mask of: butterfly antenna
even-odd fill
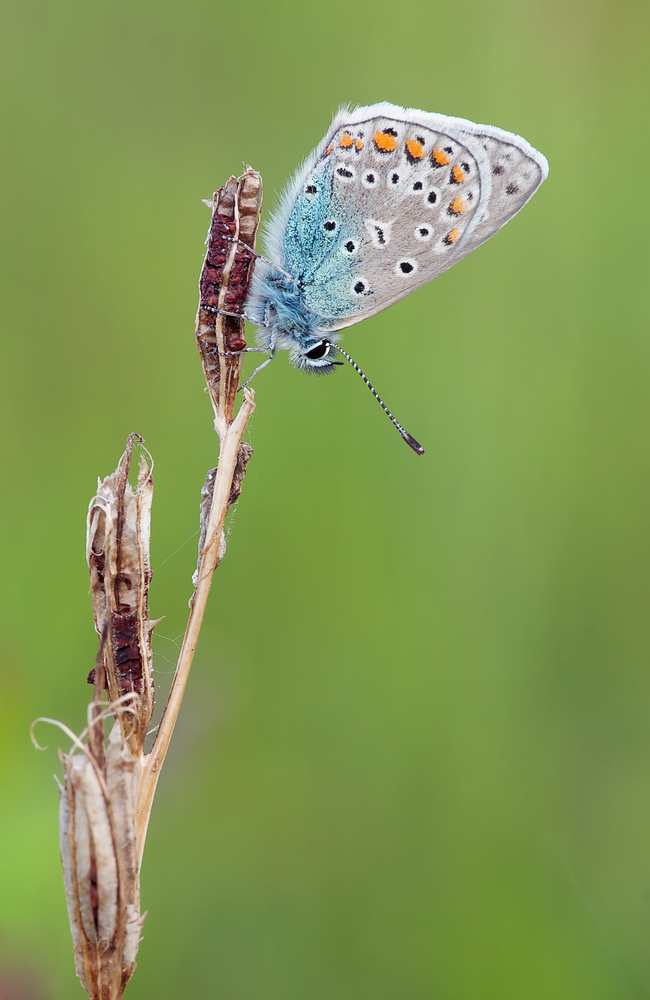
[[[419,455],[424,454],[424,449],[401,425],[396,419],[385,404],[363,372],[350,356],[340,347],[330,341],[330,346],[344,356],[360,376],[391,421],[407,444]]]

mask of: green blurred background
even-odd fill
[[[152,616],[166,615],[155,640],[157,684],[168,688],[190,595],[200,486],[217,453],[192,330],[208,213],[201,201],[246,161],[263,173],[268,206],[296,166],[322,137],[339,103],[388,101],[488,122],[520,133],[549,157],[550,178],[523,213],[495,239],[415,295],[346,334],[343,342],[427,452],[421,460],[405,447],[351,369],[310,379],[279,358],[256,384],[258,409],[248,435],[255,450],[211,600],[185,704],[156,800],[143,869],[143,905],[149,912],[129,1000],[549,1000],[623,1000],[648,997],[648,568],[647,179],[648,7],[646,3],[543,0],[263,3],[13,0],[2,12],[2,471],[2,701],[0,986],[10,1000],[64,1000],[83,995],[74,974],[58,854],[55,731],[38,731],[51,750],[39,755],[28,741],[28,723],[42,713],[82,729],[96,647],[84,557],[85,512],[97,478],[114,470],[130,430],[141,432],[155,459]]]

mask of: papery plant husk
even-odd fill
[[[144,917],[140,912],[139,848],[137,826],[137,798],[144,757],[144,743],[154,704],[151,635],[155,623],[149,620],[147,598],[151,575],[149,552],[153,484],[150,463],[141,455],[137,485],[133,488],[128,479],[136,435],[130,435],[124,456],[115,472],[99,483],[87,517],[87,551],[95,626],[101,641],[97,664],[88,679],[94,683],[94,698],[88,713],[87,742],[73,736],[73,750],[60,754],[65,783],[60,786],[60,841],[66,897],[77,975],[92,1000],[119,1000],[134,970]],[[104,720],[113,715],[115,719],[106,744],[104,740]],[[101,701],[104,688],[108,693],[108,704]]]
[[[98,484],[98,490],[90,506],[87,523],[87,559],[90,575],[93,613],[95,628],[101,640],[101,652],[109,700],[114,702],[127,693],[133,695],[129,711],[122,720],[129,749],[136,756],[141,755],[154,707],[154,691],[151,644],[151,634],[155,625],[148,617],[148,592],[152,574],[150,564],[150,530],[153,481],[150,468],[144,456],[140,457],[138,482],[135,490],[128,480],[135,435],[130,435],[125,453],[116,471]]]
[[[110,733],[102,766],[88,753],[60,753],[65,782],[60,788],[60,842],[67,907],[72,936],[76,972],[89,997],[98,1000],[119,1000],[135,968],[144,917],[140,912],[140,884],[135,815],[137,784],[137,762],[129,750],[117,720]]]

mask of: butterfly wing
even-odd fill
[[[307,308],[318,317],[318,329],[334,332],[381,311],[449,268],[490,237],[522,209],[548,174],[546,158],[520,137],[497,128],[387,104],[340,111],[325,138],[296,174],[267,233],[268,249],[278,263],[300,279]]]

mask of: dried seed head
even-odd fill
[[[123,741],[120,724],[116,722],[109,736],[103,768],[77,737],[74,744],[83,752],[60,753],[66,785],[60,785],[60,842],[66,898],[77,974],[91,1000],[119,1000],[133,972],[144,918],[140,913],[139,867],[136,831],[136,801],[138,764]]]
[[[95,628],[101,639],[103,664],[110,702],[115,702],[128,692],[136,695],[129,707],[123,707],[119,715],[130,750],[136,755],[141,753],[153,709],[153,686],[151,634],[155,623],[149,620],[147,602],[148,590],[152,575],[149,558],[150,520],[153,486],[150,466],[143,455],[140,459],[137,486],[133,489],[128,479],[134,441],[137,435],[131,434],[127,442],[127,449],[116,471],[101,482],[89,508],[87,528],[87,558],[89,566]],[[94,670],[88,679],[94,681]]]
[[[232,177],[206,203],[213,213],[206,243],[207,251],[199,281],[200,302],[196,322],[196,336],[207,385],[217,417],[219,434],[223,433],[233,418],[233,410],[243,355],[229,352],[241,351],[246,347],[244,319],[216,314],[215,309],[242,314],[254,263],[254,256],[247,251],[246,246],[254,250],[262,199],[261,176],[249,166],[239,178]]]

